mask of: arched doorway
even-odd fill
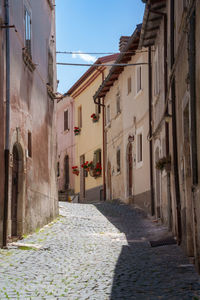
[[[66,154],[64,162],[65,176],[65,188],[68,189],[69,189],[69,156],[67,155]]]
[[[13,237],[20,236],[22,235],[24,231],[25,205],[24,201],[25,189],[24,165],[23,156],[23,151],[21,146],[19,143],[15,143],[13,147],[12,154],[12,162],[13,160],[12,169],[11,192],[10,206],[9,221],[9,230],[8,234]]]
[[[11,209],[11,235],[13,236],[17,236],[17,221],[18,207],[18,203],[19,185],[19,155],[18,150],[16,144],[13,148],[13,159],[12,178],[12,190]]]
[[[133,180],[133,166],[132,151],[132,144],[130,143],[129,142],[128,147],[127,163],[128,165],[128,195],[131,196],[132,196]]]

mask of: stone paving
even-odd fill
[[[123,204],[112,203],[105,203],[93,205],[81,204],[61,203],[60,216],[57,220],[32,235],[19,242],[43,246],[38,250],[31,248],[10,246],[8,250],[0,250],[0,299],[44,299],[89,300],[111,300],[148,299],[152,300],[161,299],[176,299],[195,300],[200,299],[200,284],[199,277],[184,255],[180,247],[176,245],[171,245],[153,248],[149,245],[149,240],[163,233],[165,229],[149,220],[144,218],[138,210],[134,210]]]

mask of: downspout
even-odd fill
[[[149,47],[148,50],[148,69],[149,89],[148,93],[149,91],[149,135],[151,138],[152,134],[152,71],[151,52],[151,47]],[[153,173],[153,154],[152,143],[152,139],[150,139],[149,144],[150,162],[150,182],[151,200],[151,212],[152,216],[155,215],[155,207],[154,196],[154,192]]]
[[[175,81],[175,77],[173,76],[171,88],[172,108],[172,129],[173,147],[173,151],[174,173],[174,180],[175,188],[176,204],[177,222],[178,240],[178,244],[182,243],[181,242],[182,236],[181,215],[181,209],[180,190],[179,179],[178,166],[177,137],[176,115],[176,100]],[[170,51],[171,63],[170,61],[171,67],[170,65],[171,69],[172,70],[174,63],[174,24],[174,0],[170,0],[170,34],[171,39],[170,40]]]
[[[5,182],[4,203],[4,207],[3,228],[3,247],[6,247],[7,243],[7,230],[8,208],[8,197],[9,175],[9,155],[10,145],[9,141],[10,129],[10,35],[9,28],[10,27],[6,27],[6,78],[6,123],[5,144],[5,148],[4,152],[5,160]],[[9,0],[4,0],[5,12],[5,26],[9,26]]]
[[[103,192],[104,202],[106,199],[106,182],[105,177],[106,161],[106,149],[105,144],[106,146],[105,140],[106,142],[105,137],[105,106],[103,106],[102,109],[102,125],[103,141]],[[103,99],[103,105],[104,103],[104,97]]]

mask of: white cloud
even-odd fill
[[[82,54],[81,51],[77,51],[81,53],[72,54],[72,58],[80,58],[85,61],[88,62],[93,62],[93,63],[98,59],[94,56],[92,56],[88,54]]]

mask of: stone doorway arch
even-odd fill
[[[11,184],[11,189],[10,212],[10,220],[9,233],[8,231],[9,236],[13,237],[22,235],[24,231],[24,224],[25,220],[24,219],[25,215],[24,210],[25,205],[24,200],[25,202],[24,195],[25,197],[24,188],[25,184],[24,167],[24,157],[22,148],[20,144],[16,142],[13,146],[12,151],[12,161]]]

